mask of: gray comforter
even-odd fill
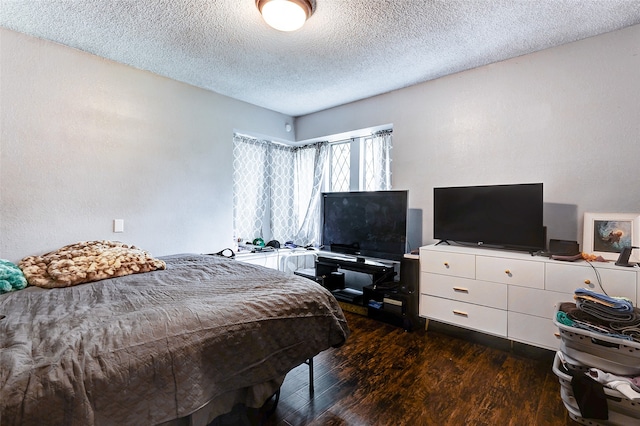
[[[197,255],[163,256],[168,269],[56,289],[29,288],[0,296],[0,335],[0,422],[3,426],[26,425],[156,424],[189,415],[208,402],[230,392],[277,379],[305,360],[330,347],[342,345],[349,333],[346,321],[338,304],[330,293],[311,280],[215,256]]]

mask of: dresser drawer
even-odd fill
[[[546,289],[549,290],[573,294],[577,288],[584,288],[601,293],[605,293],[611,296],[623,296],[632,300],[635,306],[637,303],[636,285],[637,275],[635,270],[609,266],[601,267],[594,265],[599,274],[588,264],[573,264],[559,261],[547,263],[546,268]],[[598,274],[602,285],[602,289],[598,281]]]
[[[560,335],[558,329],[553,323],[552,319],[542,318],[514,312],[508,312],[508,338],[512,340],[552,350],[557,351],[560,345]]]
[[[437,298],[437,297],[421,294],[420,297],[420,316],[455,325],[503,337],[507,336],[507,311],[453,300]]]
[[[535,316],[548,319],[553,319],[556,313],[556,304],[563,302],[569,302],[573,301],[573,293],[562,293],[516,286],[510,286],[508,289],[508,310],[516,312]]]
[[[476,256],[476,279],[481,280],[542,289],[544,288],[545,266],[543,262],[529,261],[524,260],[494,257]]]
[[[456,300],[501,309],[507,309],[507,286],[503,284],[481,281],[470,279],[422,272],[420,284],[421,286],[421,293],[433,296]]]
[[[432,273],[475,279],[475,256],[471,254],[432,251],[428,251],[421,251],[420,262],[422,271]]]

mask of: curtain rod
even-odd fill
[[[342,143],[347,142],[355,140],[353,139],[365,138],[369,136],[381,136],[389,134],[389,135],[393,133],[393,129],[385,129],[378,131],[374,132],[367,135],[356,136],[346,139],[342,139],[329,142],[332,143]]]
[[[314,142],[303,145],[293,145],[276,141],[266,140],[268,139],[259,139],[248,135],[237,133],[233,136],[243,139],[247,141],[263,143],[269,143],[279,145],[285,147],[289,147],[293,149],[297,149],[315,145],[317,144],[326,143],[334,144],[335,143],[344,143],[359,138],[364,138],[368,136],[378,136],[389,135],[393,133],[393,128],[389,129],[385,129],[374,132],[367,135],[357,136],[351,137],[351,138],[332,141],[326,141],[328,140]]]

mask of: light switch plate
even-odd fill
[[[113,232],[116,233],[120,233],[124,232],[124,220],[122,219],[114,219],[113,224]]]

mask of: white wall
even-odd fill
[[[640,24],[626,29],[464,72],[394,92],[298,118],[297,137],[301,140],[393,122],[394,142],[392,170],[394,189],[409,189],[410,207],[423,209],[423,243],[432,243],[432,187],[443,186],[535,182],[544,182],[545,218],[549,237],[582,241],[582,217],[584,212],[640,213]]]
[[[211,252],[230,246],[232,241],[232,138],[234,129],[255,134],[266,134],[280,139],[294,138],[285,132],[284,123],[293,121],[289,117],[84,53],[80,51],[0,28],[0,257],[16,262],[24,256],[43,253],[80,240],[112,239],[139,246],[156,255],[184,252]],[[124,219],[125,233],[112,233],[112,219]]]
[[[294,137],[283,130],[286,116],[45,41],[0,28],[0,257],[14,261],[84,239],[114,239],[137,245],[157,255],[181,252],[212,252],[229,245],[232,237],[232,169],[231,140],[234,129],[286,140]],[[395,189],[410,189],[410,207],[423,210],[423,243],[432,239],[432,190],[433,186],[529,182],[545,182],[546,222],[551,238],[582,239],[583,212],[640,212],[640,25],[612,33],[476,69],[296,119],[297,140],[305,140],[390,123],[394,126],[393,176]],[[125,234],[112,233],[112,219],[125,219]]]

